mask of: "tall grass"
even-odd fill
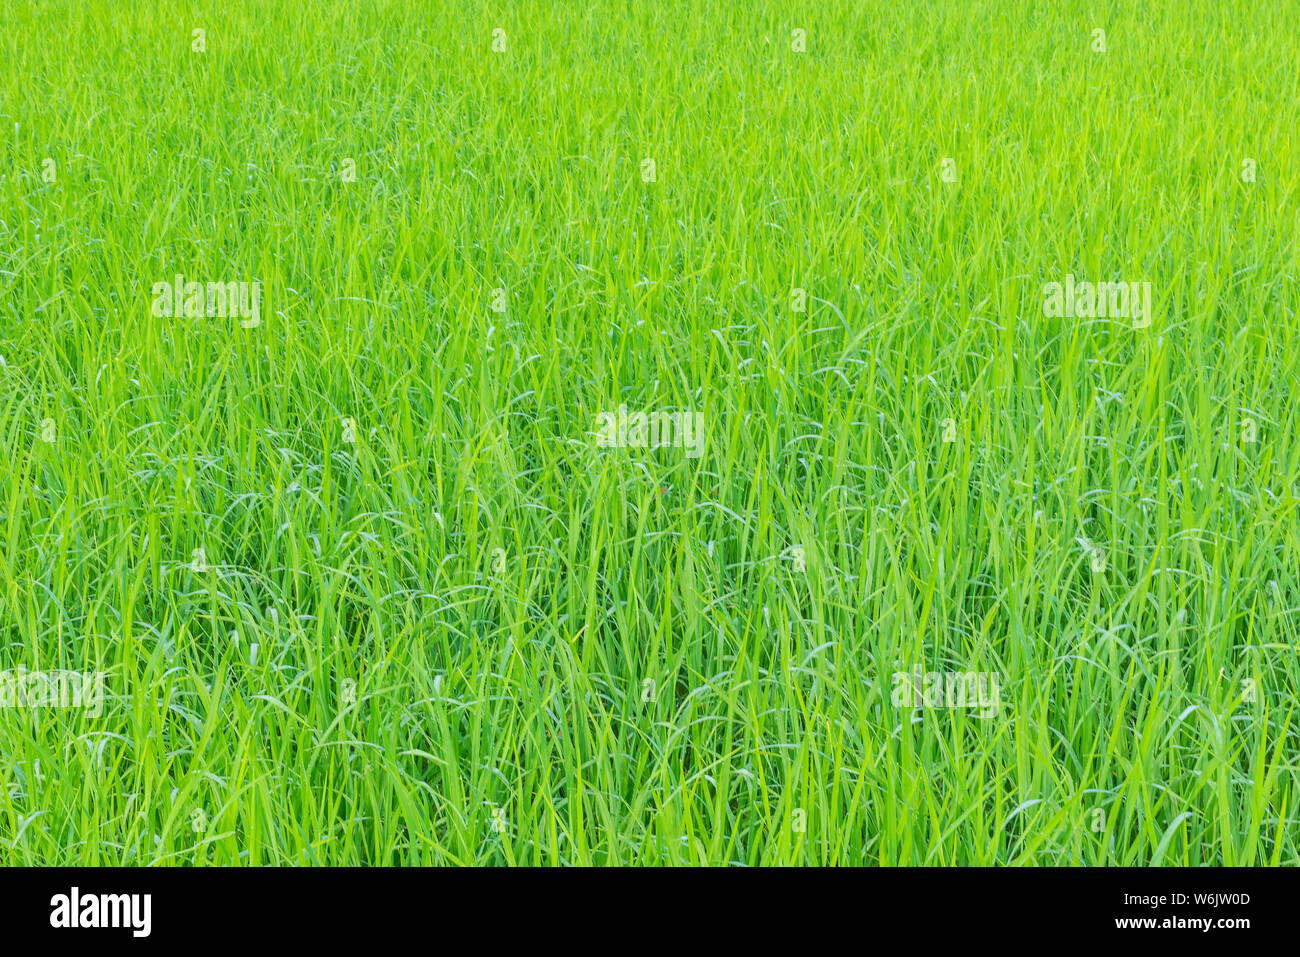
[[[0,860],[14,864],[1299,864],[1297,512],[1297,4],[1111,3],[1085,16],[1065,2],[524,3],[52,2],[5,4],[0,21],[0,668],[106,673],[103,710],[0,707]],[[1152,324],[1044,317],[1042,287],[1065,277],[1152,282]],[[262,320],[151,315],[151,286],[180,274],[197,281],[260,281]],[[598,447],[597,416],[620,407],[703,414],[706,451]],[[913,670],[996,674],[998,712],[896,705],[891,676]]]

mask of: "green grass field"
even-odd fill
[[[0,717],[0,861],[11,864],[801,864],[1300,864],[1300,642],[1297,186],[1300,4],[1114,2],[1082,14],[1063,0],[649,4],[542,2],[125,3],[17,0],[0,9],[0,666],[10,677]],[[1151,283],[1150,320],[1046,314],[1045,287],[1068,281]],[[257,318],[178,301],[159,315],[156,286],[259,282]],[[698,445],[597,441],[622,408],[701,427]],[[40,701],[30,672],[102,676],[98,703]],[[953,674],[981,676],[982,708],[949,696]],[[899,700],[914,672],[940,675],[939,695]]]

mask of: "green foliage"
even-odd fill
[[[1296,4],[1108,3],[1096,22],[1056,2],[638,4],[558,2],[96,3],[5,3],[0,24],[0,668],[105,673],[103,710],[0,707],[0,862],[16,864],[1300,864],[1294,702],[1300,684],[1296,253]],[[1045,317],[1042,287],[1066,277],[1152,283],[1153,322]],[[706,450],[599,448],[596,419],[619,408],[702,414]],[[153,283],[260,281],[261,321],[152,314]],[[998,712],[894,705],[892,675],[913,670],[996,674]]]

